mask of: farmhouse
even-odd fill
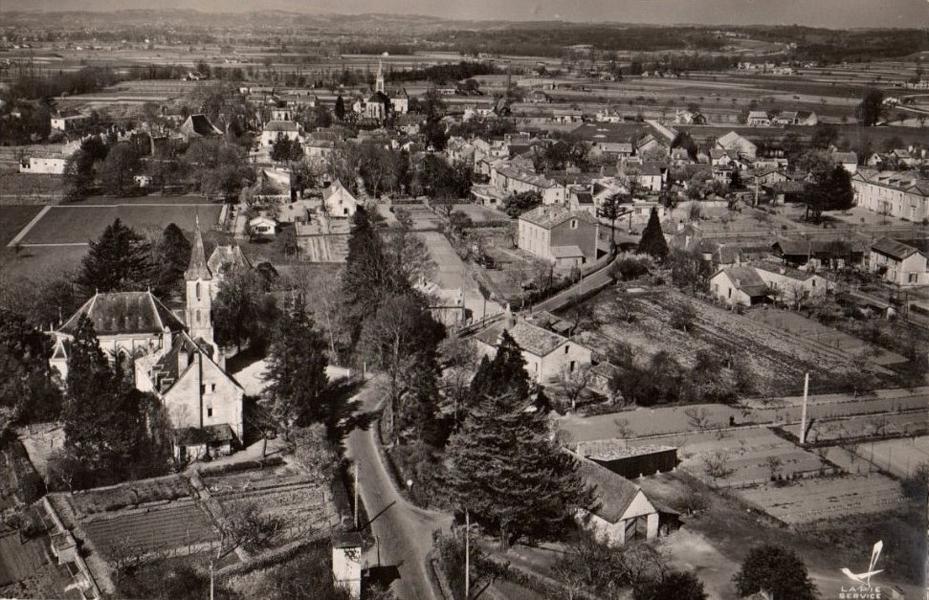
[[[277,231],[277,224],[276,220],[268,216],[263,215],[259,215],[248,220],[248,225],[251,231],[254,235],[272,237],[276,235]]]
[[[870,249],[869,266],[870,271],[880,274],[885,281],[902,286],[923,285],[929,283],[929,272],[927,272],[927,257],[916,248],[905,243],[888,238],[882,238],[873,244]]]
[[[815,273],[767,263],[759,263],[752,267],[758,274],[772,292],[775,297],[780,297],[781,301],[798,304],[804,299],[818,297],[834,290],[834,283]]]
[[[85,115],[77,114],[76,115],[60,116],[50,118],[50,126],[53,131],[70,132],[79,129],[89,122],[89,117]]]
[[[587,211],[572,211],[562,205],[538,206],[521,215],[518,220],[518,247],[536,256],[554,262],[556,267],[570,267],[584,265],[597,259],[597,241],[599,222]]]
[[[56,153],[34,153],[31,157],[20,162],[19,171],[21,173],[46,174],[63,175],[68,161],[68,156]]]
[[[772,122],[767,112],[763,111],[750,111],[747,118],[747,124],[752,127],[767,127],[771,126]]]
[[[765,301],[768,295],[768,287],[756,270],[746,266],[733,266],[719,271],[711,277],[710,282],[711,293],[720,301],[731,306],[739,305],[747,307]]]
[[[802,266],[810,263],[815,267],[832,265],[838,268],[855,264],[861,264],[867,249],[865,244],[856,240],[846,241],[794,239],[781,239],[772,245],[772,252],[790,266]]]
[[[539,383],[555,380],[564,372],[571,373],[583,365],[591,364],[591,350],[563,336],[508,313],[501,322],[494,323],[474,336],[479,350],[482,354],[492,357],[496,352],[502,334],[505,330],[520,347],[526,364],[526,370],[531,379]]]
[[[580,472],[586,483],[595,490],[596,506],[591,512],[580,508],[577,517],[578,521],[604,543],[611,546],[621,546],[636,540],[653,539],[658,537],[660,517],[658,510],[638,485],[589,459],[579,458]]]
[[[731,131],[716,140],[716,147],[723,150],[736,152],[738,156],[753,158],[757,155],[757,145],[735,132]]]
[[[861,169],[852,176],[851,181],[855,196],[855,204],[873,212],[917,222],[929,219],[929,181],[920,179],[913,172],[885,171],[877,171],[870,169]]]
[[[329,187],[326,191],[323,201],[323,207],[330,217],[339,218],[350,218],[354,215],[359,205],[359,201],[345,188],[341,181],[337,179]]]

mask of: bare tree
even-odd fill
[[[591,369],[590,365],[580,365],[572,371],[566,367],[562,369],[559,378],[559,385],[567,401],[570,402],[572,412],[576,410],[576,404],[578,399],[586,388],[590,381],[591,377]]]
[[[701,432],[705,432],[711,428],[711,414],[705,407],[691,407],[684,410],[684,413],[687,418],[688,424],[691,429],[695,429]]]
[[[766,457],[766,464],[769,470],[770,478],[772,480],[776,480],[781,471],[783,464],[780,458],[774,455],[769,455],[771,456]]]
[[[719,479],[726,479],[736,471],[730,466],[728,454],[722,450],[717,450],[711,454],[703,457],[703,466],[705,474],[714,480],[714,484],[718,484]]]

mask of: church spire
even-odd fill
[[[199,279],[206,280],[211,280],[211,274],[207,264],[201,230],[199,224],[199,215],[196,216],[195,237],[188,268],[185,272],[185,280],[192,281]]]
[[[383,71],[383,65],[381,60],[379,59],[378,65],[378,69],[376,77],[376,83],[375,92],[385,93],[385,83]]]

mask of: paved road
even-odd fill
[[[399,578],[392,582],[391,588],[400,600],[437,600],[427,575],[425,558],[432,546],[432,533],[437,529],[451,527],[451,516],[419,509],[402,498],[393,484],[382,461],[376,445],[376,422],[364,427],[359,425],[349,433],[345,440],[348,457],[359,465],[360,494],[369,519],[373,519],[370,527],[380,543],[367,553],[365,558],[368,566],[377,566],[379,560],[381,567],[394,566],[399,569]],[[356,398],[360,405],[356,415],[363,423],[365,415],[372,415],[382,397],[371,382]]]

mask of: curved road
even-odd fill
[[[435,530],[450,528],[452,517],[441,513],[423,510],[410,504],[399,493],[392,481],[378,451],[376,436],[376,412],[382,398],[375,381],[370,381],[354,400],[360,405],[354,416],[363,425],[356,425],[345,438],[346,456],[358,465],[361,497],[371,523],[372,532],[379,542],[367,552],[365,559],[369,567],[378,567],[397,567],[391,588],[400,600],[439,600],[434,592],[427,573],[425,559],[432,546],[432,535]]]

